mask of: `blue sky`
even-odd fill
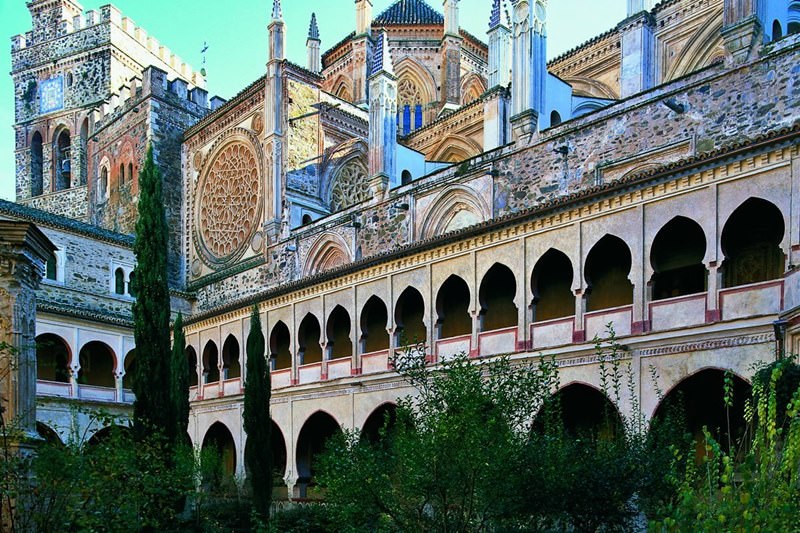
[[[267,51],[267,26],[272,0],[124,0],[113,2],[122,12],[197,69],[201,66],[201,50],[204,40],[209,44],[206,67],[208,72],[207,87],[210,93],[229,98],[263,73]],[[625,16],[625,0],[550,0],[549,5],[548,54],[551,58],[612,27]],[[287,55],[290,60],[306,66],[305,44],[311,12],[315,11],[318,17],[323,51],[340,40],[353,30],[355,17],[353,0],[283,0],[283,12],[287,27]],[[14,199],[13,86],[9,75],[0,77],[0,198]],[[5,36],[6,49],[0,56],[0,72],[10,73],[10,37],[31,29],[31,21],[25,0],[0,0],[0,36]],[[484,40],[492,0],[461,0],[461,27]],[[393,0],[374,0],[373,15],[377,14],[391,4]],[[95,9],[109,2],[100,0],[83,0],[84,9]],[[441,0],[428,0],[429,4],[441,12]]]

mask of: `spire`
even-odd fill
[[[501,12],[500,0],[493,0],[493,3],[489,23],[489,30],[501,24],[501,15],[500,10]]]
[[[394,75],[393,63],[391,58],[386,30],[381,30],[375,44],[373,52],[373,63],[370,72],[370,77],[382,71],[390,75]]]
[[[319,31],[317,23],[316,15],[312,12],[310,24],[309,28],[308,39],[311,40],[320,40]]]
[[[273,0],[272,19],[275,20],[281,20],[282,18],[282,13],[281,4],[280,0]]]

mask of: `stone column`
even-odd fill
[[[36,416],[35,405],[36,383],[36,356],[35,341],[36,299],[35,292],[43,275],[47,257],[54,252],[55,247],[45,235],[32,223],[18,221],[0,221],[0,341],[12,350],[0,352],[0,395],[5,423],[19,429],[22,437],[20,445],[28,438],[36,438]]]
[[[369,79],[370,91],[369,158],[370,188],[375,201],[382,200],[390,187],[395,187],[399,185],[396,174],[397,138],[397,80],[395,76],[389,49],[388,35],[382,30],[376,41],[374,58]]]
[[[631,15],[617,27],[622,35],[620,85],[621,97],[625,98],[651,88],[654,84],[655,44],[655,18],[646,11],[640,11]]]

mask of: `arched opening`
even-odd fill
[[[479,292],[480,306],[481,304],[480,315],[481,331],[487,331],[516,326],[518,321],[518,312],[514,299],[516,292],[516,281],[513,272],[506,266],[500,263],[495,263],[485,274],[481,283]]]
[[[396,346],[400,347],[414,345],[421,343],[425,344],[427,340],[427,330],[423,320],[424,316],[424,301],[419,291],[413,287],[408,287],[401,294],[397,301],[395,311],[396,333]]]
[[[329,359],[335,359],[348,357],[352,357],[352,342],[350,337],[351,321],[349,314],[342,306],[337,305],[333,310],[329,316],[326,327],[327,346]]]
[[[208,341],[203,351],[203,374],[205,383],[211,383],[218,382],[220,377],[218,365],[219,364],[218,355],[218,349],[216,344],[212,341]]]
[[[215,422],[208,430],[203,440],[201,450],[204,455],[202,460],[219,461],[219,463],[212,465],[217,468],[211,468],[212,473],[204,479],[205,483],[215,488],[219,488],[233,482],[233,477],[236,471],[236,454],[235,443],[231,433],[225,425],[220,422]]]
[[[772,40],[775,41],[779,40],[783,37],[781,24],[779,20],[775,19],[772,25]]]
[[[274,486],[278,487],[283,485],[282,478],[286,470],[287,452],[284,436],[279,427],[274,420],[270,420],[271,430],[270,436],[273,466]]]
[[[115,356],[110,347],[103,343],[98,341],[92,341],[83,346],[80,351],[79,356],[80,368],[78,376],[78,383],[88,385],[113,388],[115,384],[114,369],[115,371]]]
[[[30,192],[31,196],[38,196],[43,194],[43,142],[41,134],[37,131],[32,136],[30,148],[30,173],[31,185]]]
[[[656,300],[698,293],[705,291],[707,282],[707,271],[702,262],[706,249],[706,239],[702,228],[695,221],[679,216],[669,221],[657,234],[653,242],[650,258],[654,273],[651,279],[652,299]]]
[[[136,374],[136,350],[132,349],[126,355],[124,361],[124,367],[125,373],[123,376],[123,388],[128,389],[134,389],[134,382]]]
[[[120,187],[124,185],[125,183],[125,168],[124,163],[120,163],[119,167],[118,176],[118,183]]]
[[[114,273],[114,290],[115,294],[120,295],[125,295],[125,274],[123,268],[117,268]]]
[[[442,285],[438,292],[436,302],[437,320],[436,324],[437,332],[437,338],[441,339],[472,334],[472,318],[469,313],[470,291],[466,282],[460,277],[452,274]]]
[[[47,444],[59,447],[63,447],[63,443],[57,432],[52,428],[43,423],[36,421],[36,430],[40,438],[42,438]]]
[[[596,388],[580,383],[573,383],[561,389],[551,397],[542,414],[555,416],[554,422],[562,424],[564,431],[573,438],[596,440],[610,440],[619,435],[623,428],[622,419],[617,409],[605,394]],[[545,422],[540,415],[535,422],[536,429],[542,431]]]
[[[67,343],[60,337],[50,333],[36,336],[37,379],[42,380],[64,383],[69,383],[70,379],[69,363],[70,359],[70,352]]]
[[[787,28],[787,33],[788,35],[792,35],[800,33],[800,22],[789,22]]]
[[[198,386],[198,380],[197,357],[195,349],[191,346],[187,346],[185,352],[186,360],[188,369],[189,385],[191,387]]]
[[[278,321],[273,328],[271,333],[269,346],[270,350],[270,357],[272,364],[272,370],[278,370],[291,368],[292,364],[290,348],[290,333],[288,328],[284,322]]]
[[[100,429],[91,436],[86,443],[89,448],[107,444],[112,437],[119,437],[125,435],[130,435],[130,428],[125,426],[115,425],[111,425]]]
[[[88,174],[88,140],[89,120],[87,116],[82,122],[80,130],[80,164],[79,185],[86,185]]]
[[[750,385],[738,376],[731,375],[731,406],[725,407],[725,371],[718,369],[704,369],[684,379],[665,396],[654,413],[654,420],[661,422],[669,418],[669,424],[682,424],[681,430],[691,434],[695,441],[696,458],[699,460],[706,454],[703,427],[707,427],[715,439],[726,452],[743,449],[740,445],[746,434],[746,424],[744,414],[746,401],[750,394]]]
[[[385,435],[387,435],[393,429],[396,422],[396,418],[397,406],[392,403],[384,403],[377,408],[370,414],[361,430],[361,439],[373,444],[379,443]]]
[[[575,298],[572,291],[573,269],[570,259],[562,252],[551,248],[537,261],[532,274],[531,284],[533,296],[532,305],[532,318],[534,322],[538,322],[571,316],[575,314]]]
[[[550,127],[552,127],[557,126],[561,124],[562,120],[561,116],[559,112],[555,110],[553,110],[550,115]]]
[[[108,198],[109,186],[109,175],[108,169],[105,165],[100,169],[100,174],[98,186],[98,199],[102,200]]]
[[[308,313],[301,322],[298,332],[298,364],[301,365],[322,362],[322,351],[320,343],[321,329],[318,319],[313,314]]]
[[[128,162],[127,169],[126,180],[128,183],[132,183],[134,173],[133,172],[133,166],[132,162]]]
[[[628,277],[632,263],[630,250],[623,240],[613,235],[606,235],[596,243],[587,256],[585,269],[587,286],[586,311],[593,311],[633,304],[633,286]]]
[[[794,0],[789,7],[787,21],[787,35],[790,35],[800,33],[800,2]]]
[[[411,132],[423,126],[424,120],[422,105],[423,105],[423,98],[420,90],[414,80],[409,77],[401,76],[398,82],[398,111],[397,122],[400,135],[407,135]]]
[[[55,177],[54,181],[55,187],[55,191],[65,190],[70,188],[71,176],[71,161],[70,157],[71,149],[71,142],[69,130],[63,128],[57,136],[54,145],[54,171]]]
[[[307,225],[312,223],[312,218],[310,214],[304,214],[302,218],[302,225]]]
[[[781,278],[784,272],[785,256],[780,246],[785,230],[783,217],[779,209],[772,203],[759,198],[750,198],[734,211],[724,226],[721,239],[721,246],[725,258],[722,265],[723,281],[724,288],[771,280]]]
[[[401,185],[406,185],[412,182],[413,178],[411,172],[408,170],[403,170],[401,174]]]
[[[388,314],[387,308],[384,302],[378,297],[373,295],[367,301],[363,307],[360,315],[361,335],[360,341],[362,353],[368,353],[386,350],[389,348],[389,335],[387,330]]]
[[[341,430],[335,419],[330,415],[321,411],[316,411],[305,423],[299,433],[296,454],[297,459],[299,498],[312,498],[318,496],[313,491],[316,468],[316,461],[319,455],[324,451],[327,441]]]
[[[241,377],[240,352],[240,348],[238,340],[232,335],[228,335],[223,345],[222,355],[223,359],[223,367],[224,379],[232,379]]]
[[[135,284],[136,271],[132,271],[129,275],[128,288],[128,294],[132,297],[136,297],[136,282]]]

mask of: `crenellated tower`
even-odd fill
[[[264,224],[265,234],[271,239],[276,238],[281,230],[281,223],[283,208],[284,156],[286,113],[283,96],[284,89],[285,37],[285,25],[283,20],[280,0],[273,0],[273,8],[269,27],[269,45],[265,91],[265,127],[264,131],[265,177],[265,211]]]
[[[320,49],[321,41],[315,13],[312,12],[307,41],[307,66],[308,70],[316,74],[319,74],[321,70],[321,62]]]
[[[369,162],[370,188],[374,198],[381,199],[389,187],[398,186],[396,172],[397,144],[397,82],[389,49],[388,36],[385,31],[381,31],[375,43],[374,56],[369,78],[370,90],[369,115]]]

